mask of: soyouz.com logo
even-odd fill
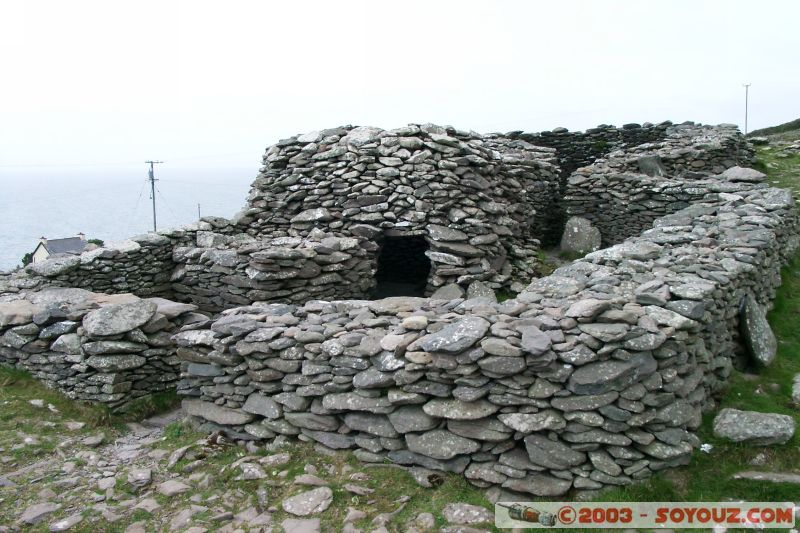
[[[498,502],[495,507],[495,525],[499,528],[596,528],[600,529],[637,527],[644,528],[708,528],[719,525],[731,528],[751,528],[755,529],[794,528],[797,510],[793,502],[599,502],[595,503],[573,502]]]

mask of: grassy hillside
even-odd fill
[[[800,118],[786,123],[771,127],[755,130],[748,133],[748,137],[759,136],[768,136],[796,131],[800,131]]]

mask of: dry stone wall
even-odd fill
[[[0,291],[49,286],[79,287],[99,292],[158,296],[196,303],[209,313],[262,300],[296,302],[314,298],[360,298],[374,296],[381,254],[402,237],[422,239],[430,270],[421,293],[431,294],[438,288],[455,282],[464,289],[477,280],[494,289],[520,290],[536,271],[540,238],[561,233],[563,208],[602,227],[606,246],[638,233],[660,215],[678,210],[703,195],[682,182],[722,170],[747,159],[751,153],[738,132],[730,127],[664,123],[654,126],[599,127],[584,133],[564,131],[484,135],[431,125],[414,125],[394,130],[344,127],[292,137],[267,149],[265,165],[253,185],[246,208],[230,221],[212,216],[185,227],[140,236],[74,257],[58,258],[27,267],[27,275],[0,282]],[[269,248],[310,248],[297,242],[311,242],[321,261],[351,256],[344,260],[314,266],[307,258],[274,258],[264,264],[254,254]],[[558,174],[583,163],[610,149],[622,148],[573,174],[566,186]],[[357,239],[357,248],[329,249],[319,242],[324,239]],[[398,248],[412,250],[420,241],[409,241]],[[655,179],[662,173],[678,182]],[[268,271],[282,266],[280,273]]]
[[[287,237],[259,240],[253,238],[241,239],[234,246],[226,236],[217,235],[209,238],[207,244],[218,243],[218,247],[177,247],[172,255],[178,267],[172,275],[173,289],[178,300],[193,302],[203,309],[218,312],[228,308],[258,301],[277,300],[297,303],[313,299],[367,298],[374,283],[375,263],[374,251],[377,246],[361,238],[337,237],[315,229],[305,237]]]
[[[343,237],[362,237],[381,246],[383,237],[423,236],[429,244],[431,268],[427,293],[450,282],[466,285],[479,279],[498,289],[531,274],[539,244],[536,238],[548,205],[557,191],[557,168],[551,164],[554,151],[499,137],[486,139],[478,134],[430,125],[413,125],[395,130],[343,127],[292,137],[269,148],[264,158],[265,166],[254,183],[248,199],[248,207],[236,220],[248,226],[248,233],[259,238],[302,237],[318,226]]]
[[[536,146],[543,146],[555,149],[562,176],[567,177],[581,167],[589,165],[610,152],[627,149],[642,144],[662,141],[673,126],[672,122],[667,121],[659,124],[626,124],[620,128],[605,124],[583,131],[570,131],[565,128],[557,128],[551,131],[545,131],[538,133],[529,133],[521,131],[510,132],[505,135],[513,139],[520,139]]]
[[[0,364],[26,370],[47,385],[64,393],[70,398],[104,404],[114,411],[123,411],[134,401],[157,392],[175,389],[179,372],[179,365],[171,335],[187,324],[201,326],[209,321],[207,317],[194,313],[196,306],[172,302],[161,298],[141,299],[130,294],[105,295],[73,288],[49,288],[40,291],[4,297],[0,303]]]
[[[682,209],[703,199],[706,195],[721,192],[726,188],[736,189],[737,182],[760,181],[764,175],[749,169],[725,172],[729,168],[752,161],[753,153],[736,129],[724,125],[711,128],[691,125],[670,128],[668,137],[662,142],[644,144],[627,151],[616,151],[590,165],[578,169],[568,178],[563,204],[568,215],[587,219],[600,230],[604,247],[617,243],[646,229],[655,219]],[[723,174],[724,181],[707,178],[715,174]]]
[[[780,281],[780,268],[798,247],[798,215],[790,192],[764,186],[762,173],[736,166],[749,160],[753,153],[734,128],[688,124],[596,129],[581,133],[483,135],[430,125],[413,125],[396,130],[344,127],[294,137],[269,148],[244,210],[230,220],[209,217],[192,226],[137,238],[74,258],[49,260],[0,281],[0,362],[25,368],[67,394],[122,409],[136,398],[177,384],[188,414],[241,440],[294,436],[336,449],[354,449],[358,458],[463,473],[473,484],[541,496],[559,496],[570,490],[625,484],[686,461],[699,443],[695,431],[738,360],[748,356],[765,365],[775,357],[775,343],[766,337],[765,312]],[[588,219],[599,231],[606,247],[531,283],[540,237],[555,228],[563,206],[582,228]],[[422,269],[430,262],[425,298],[401,297],[369,301],[378,276]],[[193,304],[46,287],[54,285],[173,297]],[[515,298],[498,303],[492,290],[516,283],[523,291]],[[424,251],[424,259],[401,263],[398,258]],[[222,312],[213,320],[193,311]],[[404,238],[391,255],[381,253]]]
[[[270,439],[278,435],[293,435],[336,449],[354,449],[361,461],[388,461],[462,473],[476,486],[500,485],[509,490],[540,496],[559,496],[569,490],[628,484],[664,468],[686,463],[700,442],[695,433],[703,413],[714,406],[713,394],[726,382],[739,349],[740,306],[749,301],[761,314],[780,282],[779,269],[798,247],[798,221],[794,200],[787,191],[718,176],[710,180],[701,201],[656,221],[652,228],[617,245],[593,253],[530,284],[517,298],[498,303],[490,297],[448,300],[400,298],[372,301],[314,301],[298,306],[266,303],[229,310],[209,327],[174,335],[182,365],[181,393],[186,395],[185,409],[212,428],[223,427],[242,438]]]

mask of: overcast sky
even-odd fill
[[[796,1],[609,0],[599,1],[307,1],[73,1],[0,0],[0,166],[2,170],[44,167],[137,165],[153,157],[183,166],[254,167],[268,144],[297,133],[345,124],[395,127],[412,122],[431,122],[479,131],[542,130],[562,126],[579,130],[602,123],[683,121],[744,123],[744,82],[750,82],[750,130],[800,118],[800,3]]]

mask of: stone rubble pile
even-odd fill
[[[160,298],[144,299],[128,294],[108,295],[92,293],[81,289],[52,288],[27,294],[17,299],[0,302],[0,364],[28,370],[34,377],[74,399],[102,403],[117,411],[122,411],[134,400],[158,392],[175,388],[178,379],[179,365],[171,335],[187,324],[201,325],[208,322],[207,317],[194,313],[196,306],[168,301]]]

